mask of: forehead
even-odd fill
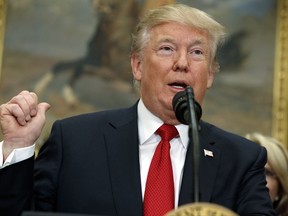
[[[207,31],[205,30],[184,24],[173,22],[169,22],[165,23],[159,24],[153,27],[150,31],[152,38],[149,39],[162,40],[167,40],[192,41],[196,40],[200,42],[207,43],[209,42],[209,36]]]

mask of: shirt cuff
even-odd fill
[[[11,165],[29,158],[33,156],[34,155],[35,147],[35,142],[33,145],[26,147],[14,149],[11,153],[4,162],[3,159],[3,153],[2,149],[3,141],[1,141],[0,144],[0,169],[5,167]]]

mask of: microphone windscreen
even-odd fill
[[[189,112],[187,97],[187,94],[185,90],[175,94],[175,95],[173,98],[172,103],[176,118],[183,124],[189,125],[191,121],[191,120]],[[198,102],[194,100],[194,95],[193,98],[193,102],[195,110],[195,114],[197,119],[197,121],[199,121],[202,115],[202,111],[201,107]]]

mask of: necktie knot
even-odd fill
[[[160,135],[163,140],[169,141],[174,138],[178,135],[178,132],[175,126],[173,125],[164,124],[160,127],[159,127],[157,131],[155,132]]]

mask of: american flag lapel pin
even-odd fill
[[[213,152],[209,150],[205,149],[204,150],[204,156],[213,157],[214,157]]]

